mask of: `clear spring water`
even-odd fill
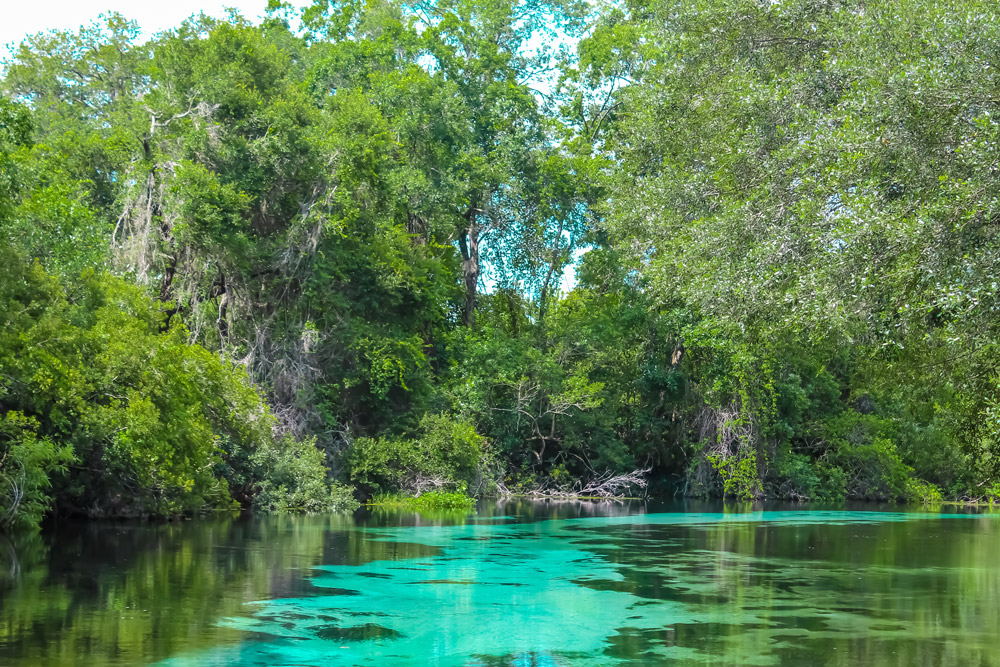
[[[160,667],[226,666],[579,667],[658,665],[1000,665],[1000,515],[903,511],[793,509],[770,511],[718,507],[510,503],[482,506],[477,514],[431,516],[394,512],[308,517],[285,516],[203,520],[171,525],[91,525],[55,528],[27,543],[0,544],[0,607],[0,665],[156,665]]]

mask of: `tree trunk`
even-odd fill
[[[562,237],[563,225],[561,221],[559,229],[555,239],[555,243],[552,254],[547,273],[542,285],[539,300],[539,306],[538,327],[539,331],[544,331],[544,321],[548,304],[548,297],[552,280],[558,261]]]
[[[231,299],[229,285],[224,275],[221,276],[222,288],[222,292],[219,305],[219,311],[217,323],[220,339],[220,343],[224,345],[228,342],[230,330],[228,319],[228,310]]]
[[[519,333],[518,316],[520,309],[519,305],[516,305],[514,298],[513,291],[508,289],[509,290],[505,290],[505,294],[509,312],[511,329],[511,337],[515,339],[519,337]]]
[[[466,215],[467,226],[459,237],[459,243],[462,256],[462,267],[466,291],[466,297],[464,309],[464,321],[466,326],[472,328],[475,323],[475,311],[479,272],[479,229],[474,208],[470,208]]]
[[[167,303],[172,301],[173,291],[173,283],[176,273],[178,259],[177,252],[168,256],[167,263],[164,272],[164,276],[160,286],[160,290],[158,298],[161,303]],[[160,327],[161,334],[169,329],[172,317],[180,310],[179,304],[174,302],[172,306],[165,310],[165,318]]]

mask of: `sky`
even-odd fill
[[[45,0],[37,3],[24,0],[0,0],[0,46],[5,47],[12,43],[16,45],[27,35],[52,29],[73,30],[90,23],[102,13],[117,11],[129,19],[137,21],[147,36],[175,27],[184,19],[200,11],[212,16],[221,17],[225,15],[225,7],[233,7],[249,19],[255,20],[262,15],[268,0],[175,0],[157,1],[117,0]],[[308,0],[293,0],[292,4],[300,6],[311,4]],[[7,48],[1,48],[0,53],[6,56]]]

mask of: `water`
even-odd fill
[[[0,665],[14,667],[55,665],[190,667],[197,666],[586,667],[658,665],[1000,665],[1000,515],[906,511],[749,510],[745,508],[513,503],[483,506],[473,516],[367,512],[352,515],[222,518],[164,525],[92,524],[55,526],[39,536],[0,543]]]

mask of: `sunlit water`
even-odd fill
[[[196,666],[576,667],[668,665],[1000,665],[1000,514],[798,509],[775,511],[612,505],[510,503],[484,506],[475,515],[430,517],[404,513],[201,520],[171,525],[95,524],[53,527],[37,537],[0,543],[0,665],[119,665]]]

